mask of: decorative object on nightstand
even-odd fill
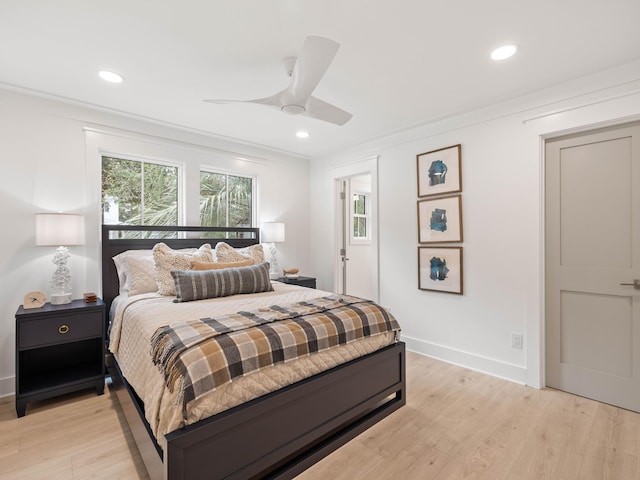
[[[299,276],[294,277],[282,277],[275,279],[278,281],[284,283],[291,284],[314,289],[316,288],[316,278],[311,277]]]
[[[93,303],[97,302],[98,298],[96,293],[92,292],[88,292],[83,294],[84,301],[87,303]]]
[[[292,268],[288,269],[284,269],[283,272],[283,276],[287,278],[298,278],[299,274],[298,276],[299,269],[297,268]]]
[[[98,395],[104,394],[104,357],[106,310],[104,302],[100,299],[93,303],[85,303],[83,298],[64,305],[53,305],[47,302],[42,308],[25,310],[24,306],[20,306],[16,313],[16,411],[18,417],[25,416],[27,403],[44,399],[82,389],[94,387]]]
[[[283,243],[285,240],[285,224],[277,222],[266,222],[262,224],[261,231],[261,242],[269,244],[269,249],[270,277],[275,280],[279,275],[279,269],[277,259],[277,250],[274,243]]]
[[[39,290],[34,290],[36,291],[31,291],[27,293],[24,297],[23,302],[23,308],[25,309],[40,308],[44,306],[47,300],[46,293]]]
[[[67,246],[83,245],[85,236],[84,219],[81,215],[73,214],[50,213],[46,214],[36,214],[36,246],[58,246],[52,262],[57,266],[50,283],[53,290],[50,301],[54,305],[58,305],[71,303],[71,274],[67,264],[70,256]]]

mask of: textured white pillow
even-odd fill
[[[164,243],[158,243],[153,248],[153,253],[158,291],[162,295],[176,295],[174,280],[171,274],[171,270],[191,270],[191,261],[208,262],[213,262],[213,254],[210,244],[204,244],[192,254],[177,251],[170,248]]]
[[[250,260],[255,264],[264,263],[265,260],[263,248],[261,244],[251,245],[252,246],[236,249],[224,242],[220,242],[216,245],[215,252],[218,262],[228,263],[235,262],[241,262],[246,260]]]
[[[127,250],[113,257],[114,264],[115,264],[119,280],[119,291],[121,294],[129,292],[130,288],[128,260],[135,257],[148,257],[153,263],[152,250]],[[154,282],[155,280],[155,272],[154,274]]]
[[[129,290],[128,295],[136,295],[145,293],[156,292],[158,289],[156,278],[155,266],[153,256],[130,256],[127,260],[127,282]]]

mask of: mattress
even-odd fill
[[[144,402],[146,418],[154,435],[159,441],[165,434],[301,380],[392,344],[395,340],[395,334],[390,332],[354,341],[350,343],[284,363],[266,367],[220,386],[191,405],[185,416],[178,406],[177,392],[172,392],[166,387],[162,373],[153,363],[150,354],[150,339],[159,327],[183,321],[226,314],[242,310],[253,310],[277,304],[293,303],[331,294],[327,292],[277,282],[273,282],[274,291],[180,303],[173,303],[173,296],[162,296],[156,293],[118,297],[112,309],[109,349],[113,354],[125,378]]]

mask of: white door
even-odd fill
[[[640,279],[640,122],[629,125],[567,136],[546,142],[546,193],[546,385],[635,411],[640,411],[640,283],[634,288],[634,279]]]

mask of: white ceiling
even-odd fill
[[[0,0],[0,86],[59,97],[221,136],[234,138],[301,156],[318,156],[433,120],[505,100],[640,58],[640,0],[154,0],[113,0],[100,2],[84,0]],[[215,98],[253,99],[272,95],[289,84],[281,64],[282,58],[296,55],[307,35],[323,35],[342,44],[338,54],[313,95],[354,114],[349,122],[341,127],[304,117],[292,116],[256,104],[212,105],[201,100]],[[513,41],[521,46],[517,56],[501,63],[490,61],[489,54],[494,47]],[[96,76],[99,69],[109,69],[124,74],[126,82],[117,86],[105,83]],[[303,141],[294,136],[297,129],[309,130],[311,137]]]

